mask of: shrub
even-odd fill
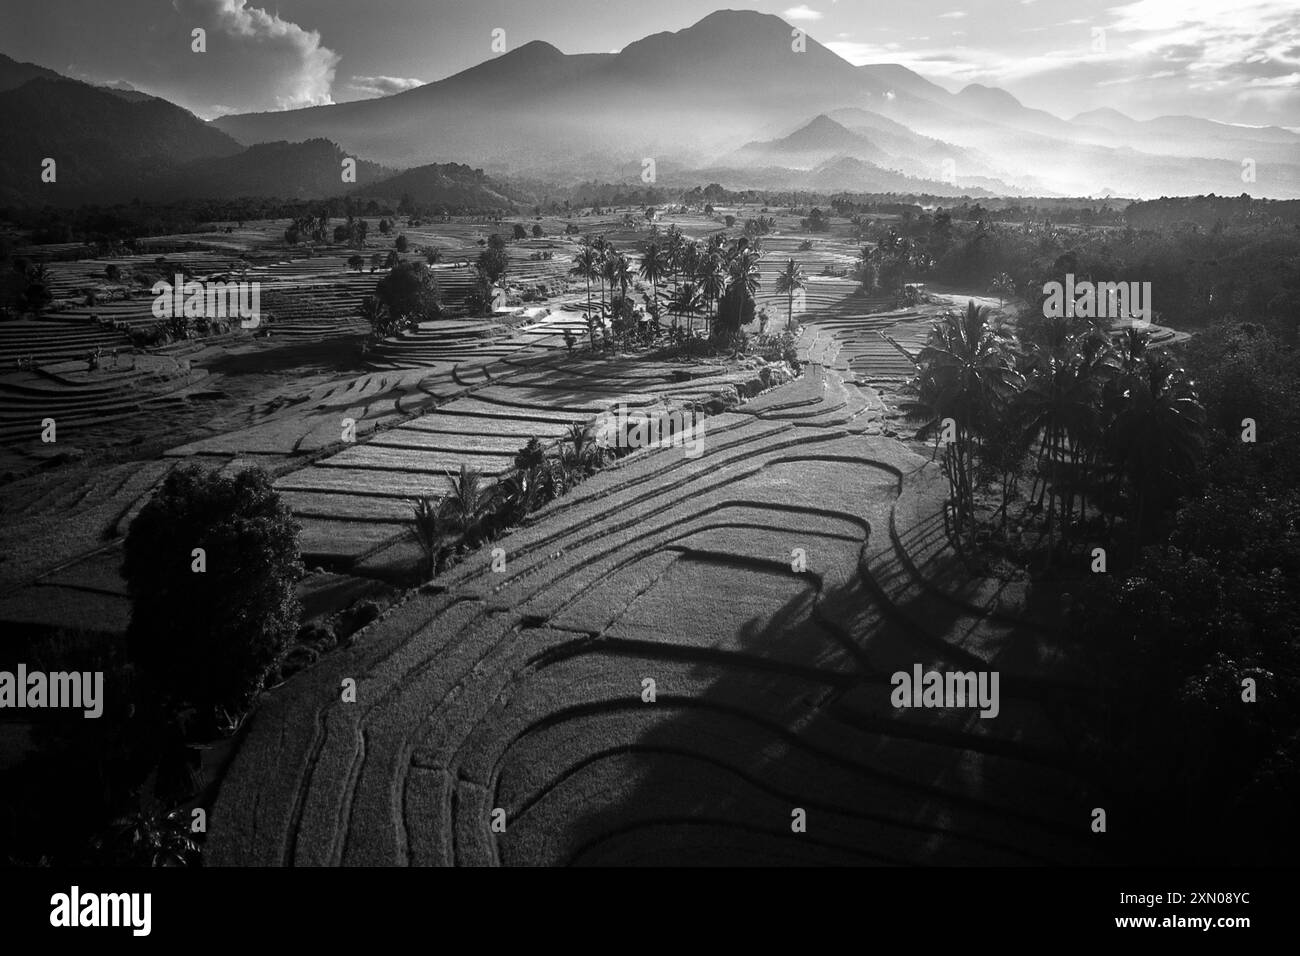
[[[127,639],[131,655],[161,697],[194,706],[202,714],[246,710],[295,635],[301,608],[294,589],[303,572],[297,538],[299,528],[272,488],[270,477],[260,469],[249,469],[230,479],[193,465],[174,470],[135,520],[125,543],[125,574],[134,603]],[[204,550],[205,570],[195,571],[195,548]]]

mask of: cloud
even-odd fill
[[[194,17],[195,24],[217,34],[208,38],[206,57],[226,56],[231,61],[258,58],[263,65],[255,74],[259,80],[270,80],[273,84],[268,92],[271,102],[280,110],[333,104],[332,87],[340,55],[322,44],[320,34],[259,8],[248,5],[247,0],[171,0],[178,13]]]
[[[964,11],[953,11],[939,15],[939,18],[948,19],[959,19],[967,17],[967,13]]]
[[[386,76],[353,76],[347,87],[367,98],[381,97],[401,92],[425,85],[425,81],[418,78],[406,78]]]
[[[800,5],[785,10],[783,16],[789,20],[800,21],[813,21],[823,19],[823,13],[809,7],[805,4]]]
[[[1122,34],[1132,55],[1147,63],[1176,64],[1184,71],[1183,80],[1189,93],[1227,94],[1239,104],[1252,100],[1263,102],[1278,113],[1293,112],[1300,106],[1300,21],[1295,14],[1294,0],[1240,0],[1228,6],[1212,0],[1138,0],[1109,9],[1114,18],[1111,31]]]

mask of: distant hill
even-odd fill
[[[846,156],[873,161],[884,160],[887,155],[866,136],[848,129],[821,113],[806,124],[787,136],[776,140],[748,143],[734,154],[733,159],[748,163],[769,164],[775,162],[796,167],[809,168],[834,157]]]
[[[347,155],[335,144],[321,138],[300,143],[277,142],[256,145],[233,155],[202,160],[184,165],[160,180],[154,193],[160,198],[198,197],[216,199],[255,197],[286,199],[319,199],[356,192],[392,175],[394,171],[357,157],[356,185],[342,182],[343,161]]]
[[[0,92],[16,88],[33,79],[41,78],[46,79],[62,79],[61,75],[53,71],[35,64],[17,61],[0,53]]]
[[[405,198],[426,209],[443,209],[448,212],[491,209],[514,210],[526,197],[513,195],[512,190],[488,177],[482,170],[459,164],[429,164],[397,174],[372,186],[359,187],[356,194],[361,198],[378,198],[399,201]]]
[[[132,102],[121,95],[73,80],[40,76],[0,93],[0,198],[2,204],[48,203],[58,205],[130,199],[150,191],[162,175],[194,161],[233,155],[242,149],[233,139],[183,109],[157,97]],[[55,159],[57,180],[52,184],[41,181],[43,159]]]

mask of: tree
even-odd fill
[[[951,486],[955,525],[960,529],[974,516],[974,468],[978,457],[978,442],[994,415],[1021,387],[1022,379],[1015,367],[1009,332],[988,322],[988,310],[971,302],[963,313],[947,313],[932,327],[927,343],[918,356],[920,399],[935,416],[925,430],[941,428],[944,419],[951,419],[955,426],[954,440],[944,450],[944,469]]]
[[[645,248],[638,271],[640,277],[651,283],[653,300],[658,304],[658,283],[667,273],[667,258],[663,249],[656,243],[652,242]]]
[[[737,333],[743,325],[748,324],[753,319],[753,302],[761,282],[759,267],[761,252],[757,243],[750,244],[742,238],[735,247],[728,268],[731,287],[741,287],[743,294],[732,296],[728,304],[735,309],[734,316],[728,314],[720,303],[718,321],[731,333]]]
[[[506,272],[509,266],[509,255],[502,249],[490,245],[478,256],[477,265],[489,283],[496,284]]]
[[[284,235],[285,242],[290,245],[296,245],[300,239],[300,233],[296,225],[292,225],[285,230]]]
[[[301,610],[295,587],[302,574],[297,525],[273,488],[269,474],[257,467],[228,477],[188,464],[172,471],[132,524],[125,543],[124,574],[134,603],[126,640],[132,657],[161,698],[196,707],[201,714],[212,715],[220,708],[232,713],[246,710],[297,632]]]
[[[539,224],[535,224],[532,228],[532,234],[533,238],[542,238],[544,234],[542,226]]]
[[[353,271],[360,272],[362,271],[365,265],[365,261],[362,256],[354,254],[348,258],[347,263],[348,268]]]
[[[592,315],[591,288],[592,280],[598,278],[600,273],[599,257],[595,249],[590,244],[584,244],[574,257],[573,264],[570,270],[570,274],[585,280],[587,293],[587,306],[588,328],[593,351],[595,348],[595,327],[590,320]]]
[[[1040,334],[1031,341],[1025,363],[1029,377],[1021,397],[1021,409],[1030,437],[1039,441],[1040,480],[1038,502],[1046,493],[1049,543],[1058,525],[1064,538],[1069,537],[1075,494],[1081,493],[1081,513],[1086,510],[1086,475],[1095,457],[1101,435],[1102,390],[1114,371],[1114,354],[1106,335],[1091,328],[1072,333],[1063,322],[1050,322],[1039,327]]]
[[[409,243],[407,237],[403,234],[396,238],[394,246],[397,252],[404,253],[409,249]]]
[[[698,287],[690,282],[677,286],[669,296],[668,307],[669,313],[679,317],[686,317],[688,321],[688,335],[691,330],[694,316],[700,314],[701,309],[700,294]]]
[[[199,848],[191,836],[189,814],[180,808],[169,811],[161,804],[154,802],[132,814],[114,820],[108,832],[95,838],[91,845],[97,867],[183,867],[198,863]]]
[[[725,262],[720,247],[711,247],[704,253],[696,270],[699,280],[699,288],[704,300],[704,313],[708,314],[710,307],[719,302],[726,288],[728,279]]]
[[[26,308],[35,316],[39,317],[54,299],[51,288],[51,278],[48,268],[43,264],[38,264],[26,269],[25,275],[26,283],[23,295]]]
[[[614,287],[618,285],[620,298],[626,299],[628,285],[632,282],[633,273],[628,259],[620,252],[610,250],[605,257],[602,270],[603,275],[611,290],[611,299]]]
[[[439,560],[449,540],[449,532],[448,523],[443,512],[444,499],[426,496],[417,500],[412,507],[412,532],[420,545],[423,557],[421,569],[421,580],[426,581],[431,580],[438,571]]]
[[[513,236],[516,241],[527,239],[527,232],[524,226],[516,223],[513,227]]]
[[[435,278],[425,265],[418,262],[399,263],[375,286],[375,296],[385,307],[390,315],[397,323],[399,328],[440,317],[439,292]]]
[[[991,290],[995,292],[999,295],[999,307],[1003,306],[1007,297],[1014,294],[1015,288],[1015,284],[1009,274],[1002,272],[995,277],[991,284]]]
[[[371,328],[372,339],[379,340],[395,334],[400,330],[400,324],[392,315],[382,301],[373,296],[365,296],[360,303],[360,316]]]
[[[716,335],[725,340],[734,339],[742,327],[754,321],[756,314],[756,303],[751,293],[743,284],[733,283],[727,287],[719,302],[716,323],[714,329]]]
[[[492,487],[484,487],[481,473],[462,464],[458,474],[447,473],[452,492],[443,499],[441,510],[443,518],[452,530],[458,534],[466,544],[473,544],[489,511],[495,491]]]
[[[118,282],[121,276],[120,269],[116,264],[110,263],[104,269],[106,280],[112,283]]]
[[[428,247],[424,252],[426,261],[430,266],[442,262],[442,251],[437,247]]]
[[[1131,502],[1130,521],[1134,537],[1134,555],[1143,529],[1151,519],[1160,515],[1188,485],[1199,463],[1204,440],[1205,412],[1184,370],[1174,365],[1167,354],[1158,352],[1145,354],[1140,368],[1122,378],[1119,384],[1122,401],[1107,432],[1106,441],[1114,460],[1127,480]]]
[[[784,269],[778,274],[775,288],[778,293],[786,293],[788,297],[788,315],[787,330],[793,326],[793,299],[795,292],[806,288],[806,278],[799,264],[794,259],[789,259]]]
[[[386,218],[381,218],[379,225],[379,230],[382,235],[388,235],[391,230],[391,222]]]

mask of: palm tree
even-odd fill
[[[713,305],[719,302],[726,289],[727,281],[727,273],[723,254],[718,246],[711,244],[703,255],[699,273],[700,279],[699,287],[705,301],[705,312],[711,314]]]
[[[633,272],[629,261],[623,253],[611,250],[606,260],[605,267],[605,275],[610,284],[611,294],[614,287],[617,283],[622,299],[627,297],[627,289],[633,278]]]
[[[676,287],[670,297],[668,305],[669,312],[680,317],[688,317],[688,335],[692,332],[693,317],[701,312],[700,293],[698,286],[688,282]]]
[[[592,245],[584,245],[575,256],[573,266],[569,273],[583,279],[586,283],[588,304],[587,311],[589,330],[593,351],[595,347],[594,328],[590,321],[592,312],[591,293],[591,281],[599,276],[599,259],[596,251]]]
[[[638,272],[641,278],[651,282],[653,300],[658,303],[657,283],[667,274],[667,261],[666,252],[659,244],[652,242],[646,248],[643,254]]]
[[[448,529],[443,513],[443,499],[424,495],[413,504],[412,530],[423,552],[422,580],[427,581],[433,578],[437,570],[438,559],[448,539]]]
[[[1176,367],[1165,353],[1146,353],[1139,368],[1121,379],[1122,403],[1106,434],[1107,445],[1113,460],[1129,484],[1131,525],[1135,558],[1144,525],[1153,509],[1158,513],[1194,475],[1200,458],[1205,426],[1205,411],[1184,371]]]
[[[945,450],[944,466],[952,491],[957,528],[973,517],[973,475],[979,438],[990,420],[1020,388],[1023,380],[1016,369],[1007,329],[988,323],[988,311],[971,301],[963,314],[948,313],[932,328],[927,343],[918,356],[920,398],[935,415],[925,430],[933,428],[950,417],[956,425],[955,441]]]
[[[1106,336],[1094,331],[1071,333],[1057,339],[1049,330],[1048,338],[1032,343],[1027,357],[1028,383],[1022,397],[1028,434],[1039,441],[1039,504],[1046,494],[1049,547],[1058,512],[1062,536],[1068,539],[1076,489],[1084,492],[1080,513],[1086,511],[1086,486],[1081,474],[1094,459],[1101,435],[1101,391],[1114,370],[1113,350]],[[1040,469],[1045,458],[1047,470]]]
[[[755,298],[761,283],[759,264],[761,257],[761,252],[757,243],[750,245],[743,239],[738,243],[728,268],[731,286],[739,288],[744,293],[737,296],[736,328],[739,329],[743,316],[743,310],[746,297]]]
[[[1003,306],[1008,295],[1014,294],[1014,282],[1008,273],[1002,272],[997,275],[993,280],[991,284],[991,290],[999,294],[999,308]]]
[[[561,461],[567,473],[582,476],[589,475],[597,464],[595,460],[600,451],[593,433],[583,423],[571,423],[566,438],[567,447],[561,446]]]
[[[601,235],[593,238],[589,237],[589,245],[596,257],[596,277],[600,280],[601,288],[602,315],[606,307],[605,284],[605,264],[612,250],[612,246]]]
[[[781,293],[787,293],[789,298],[789,306],[787,330],[793,326],[793,297],[796,291],[806,288],[806,278],[799,264],[794,259],[789,259],[785,268],[778,274],[776,282],[776,292]]]
[[[467,543],[474,537],[488,511],[494,492],[493,488],[483,486],[481,473],[462,464],[458,476],[446,473],[451,485],[451,493],[443,499],[441,510],[442,516],[458,532]]]

